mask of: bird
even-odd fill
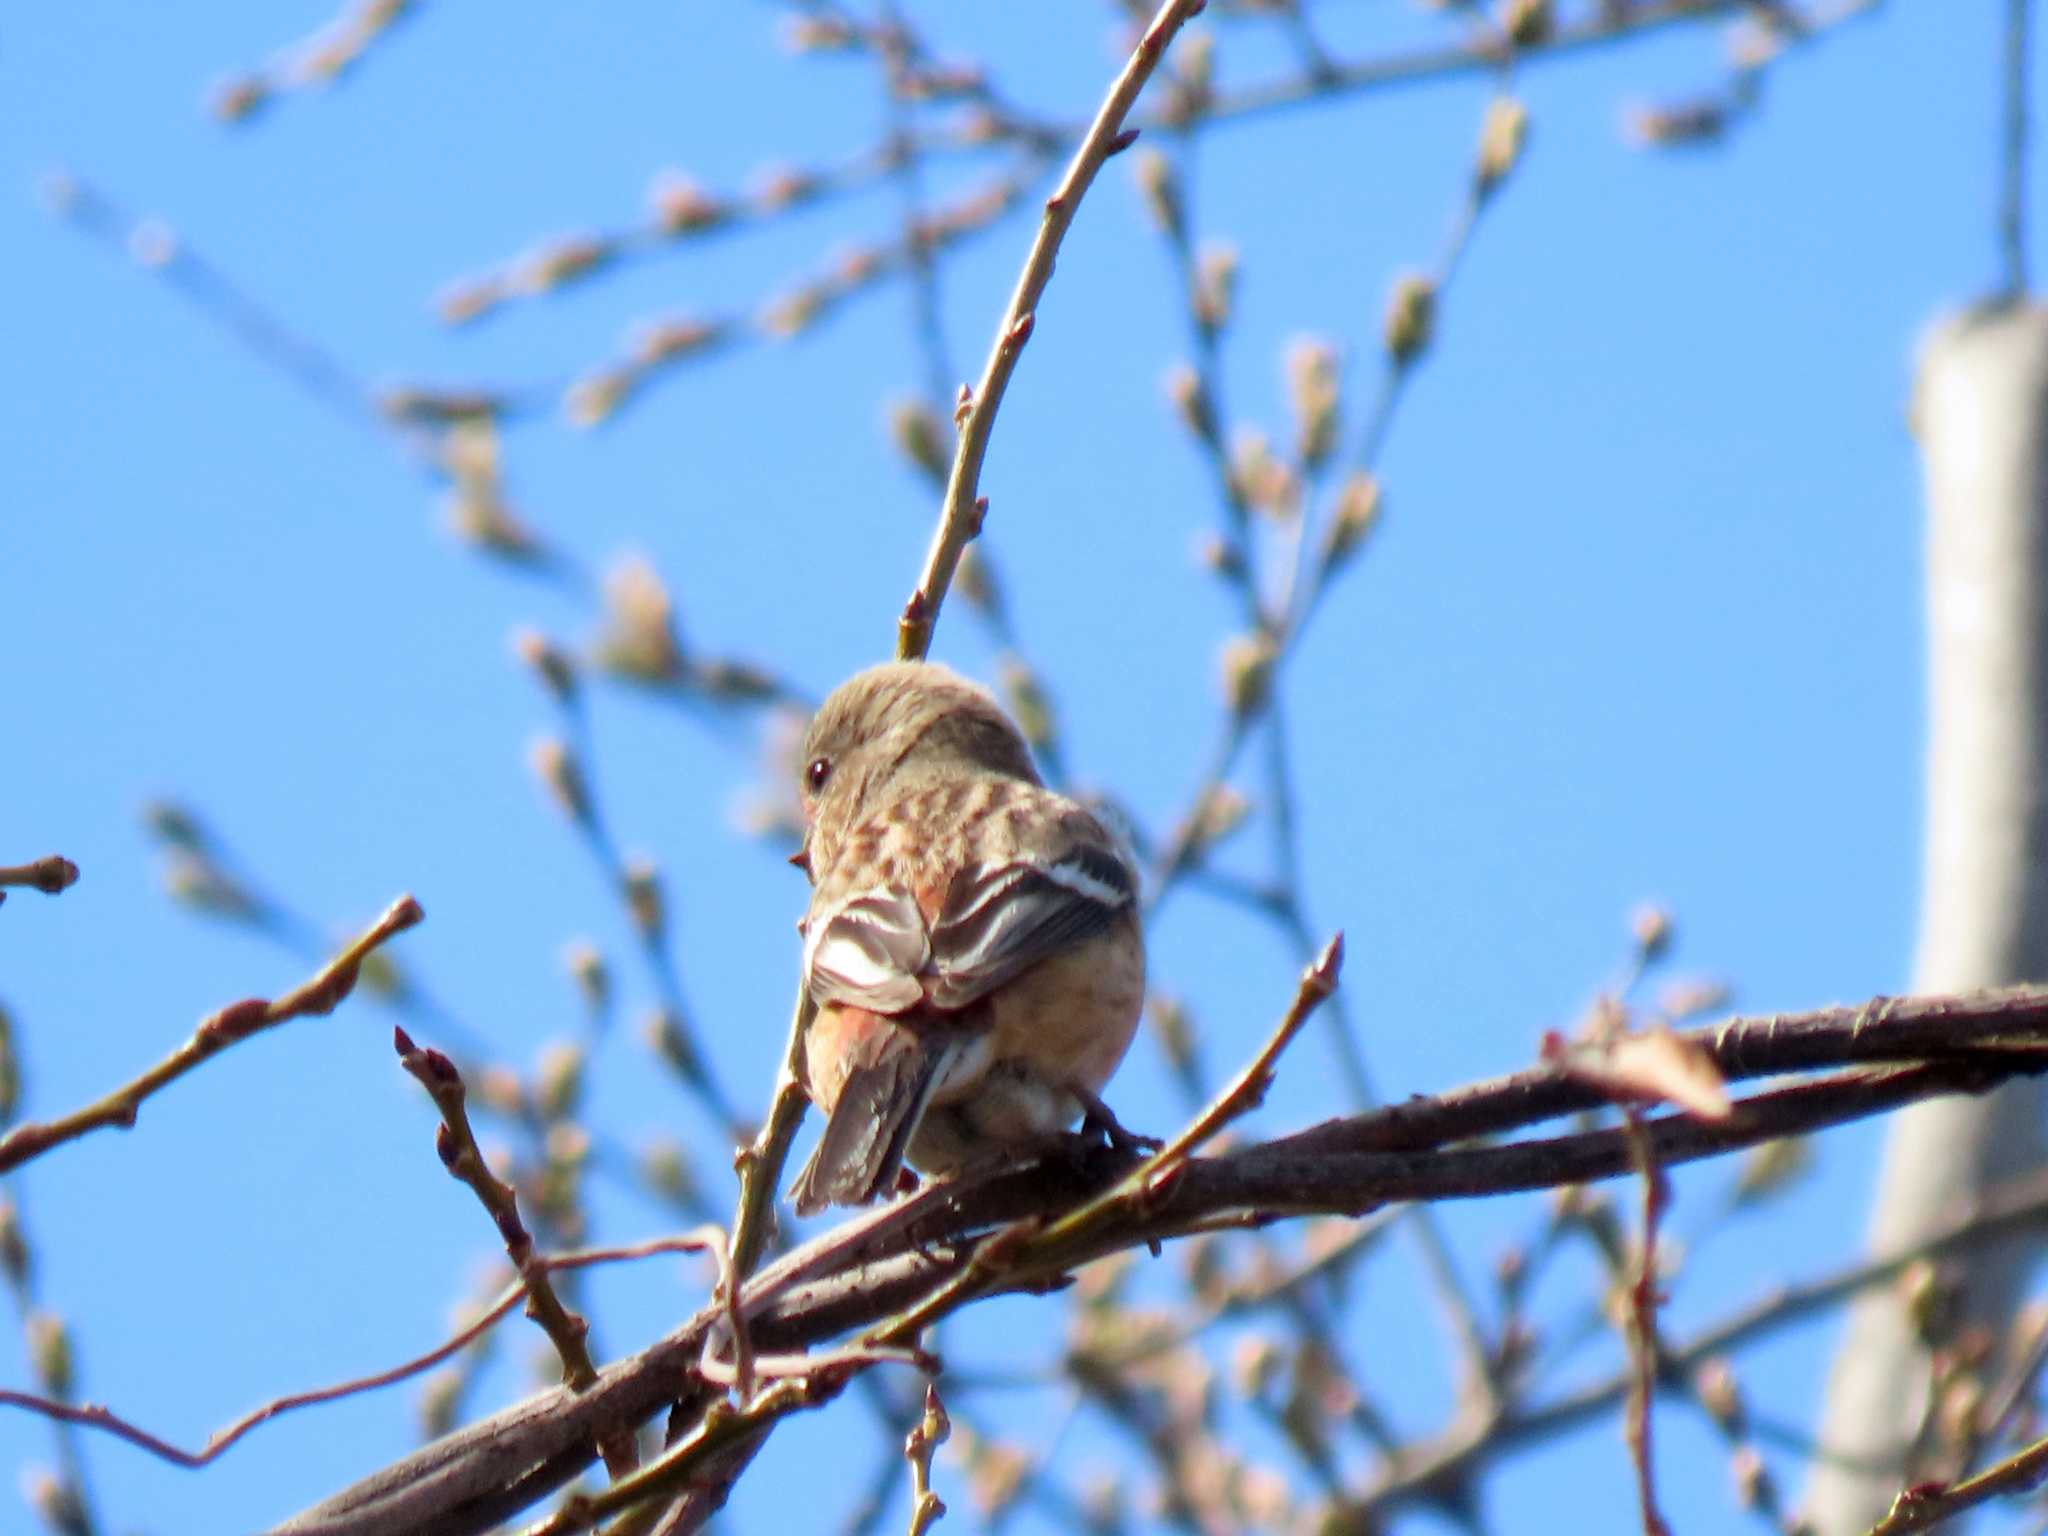
[[[1043,784],[1024,736],[989,692],[938,663],[898,661],[861,671],[828,695],[808,727],[799,761],[804,837],[793,859],[813,887],[801,928],[803,984],[816,1006],[799,1058],[803,1090],[827,1118],[816,1149],[789,1192],[798,1215],[868,1202],[897,1189],[905,1162],[932,1177],[1045,1146],[1079,1119],[1121,1147],[1147,1144],[1124,1129],[1099,1096],[1129,1048],[1144,1003],[1145,963],[1135,867],[1116,836],[1087,808]]]

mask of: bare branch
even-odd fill
[[[1944,1488],[1938,1485],[1917,1485],[1902,1492],[1885,1518],[1872,1528],[1867,1536],[1899,1536],[1903,1533],[1929,1529],[1996,1496],[2032,1491],[2048,1473],[2048,1438],[2043,1438],[1980,1474]]]
[[[401,1027],[393,1032],[402,1067],[426,1089],[441,1114],[443,1122],[436,1139],[436,1152],[450,1175],[469,1187],[492,1218],[527,1297],[527,1311],[548,1336],[562,1362],[563,1380],[572,1390],[583,1391],[595,1382],[598,1372],[588,1349],[588,1322],[561,1300],[520,1216],[516,1192],[493,1173],[477,1143],[466,1112],[466,1087],[453,1061],[437,1050],[417,1047]],[[608,1467],[618,1476],[631,1470],[638,1458],[631,1435],[611,1435],[601,1442]]]
[[[423,909],[407,895],[392,904],[383,915],[307,982],[276,1000],[251,998],[226,1006],[202,1021],[188,1041],[147,1071],[93,1103],[54,1121],[21,1124],[0,1138],[0,1172],[9,1171],[55,1147],[106,1126],[132,1127],[143,1102],[217,1053],[254,1034],[299,1017],[329,1014],[353,989],[364,959],[383,942],[423,920]]]
[[[56,895],[69,888],[79,877],[79,869],[71,860],[57,855],[50,855],[19,866],[0,866],[0,887],[31,887],[47,895]]]
[[[1113,1148],[1085,1146],[1043,1162],[937,1183],[795,1249],[741,1285],[740,1306],[758,1351],[781,1355],[863,1329],[857,1351],[899,1343],[976,1296],[1053,1288],[1077,1267],[1110,1253],[1195,1232],[1264,1225],[1298,1214],[1360,1213],[1400,1199],[1470,1198],[1626,1175],[1647,1157],[1661,1167],[1883,1112],[1932,1094],[1981,1091],[2007,1076],[2048,1067],[2048,988],[1963,998],[1908,1000],[1733,1023],[1688,1033],[1731,1079],[1858,1062],[1909,1064],[1847,1070],[1740,1098],[1719,1121],[1672,1113],[1643,1118],[1637,1147],[1622,1127],[1489,1145],[1471,1142],[1604,1103],[1602,1095],[1555,1065],[1361,1115],[1220,1155],[1190,1158],[1146,1200],[1119,1206],[1115,1220],[1062,1231],[1061,1220],[1121,1186],[1144,1161]],[[606,1369],[588,1392],[548,1394],[463,1430],[278,1529],[293,1535],[389,1530],[443,1536],[486,1530],[520,1499],[531,1502],[581,1469],[594,1433],[633,1425],[666,1403],[728,1308],[718,1302],[637,1355]],[[750,1454],[775,1418],[825,1400],[844,1376],[770,1385],[739,1412],[720,1404],[635,1489],[648,1498],[728,1455]],[[1398,1459],[1362,1503],[1372,1507],[1410,1497],[1503,1440],[1534,1432],[1527,1414],[1494,1417]],[[1703,1338],[1701,1350],[1725,1351],[1731,1329],[1750,1331],[1873,1282],[1873,1272],[1770,1305]],[[1537,1423],[1573,1422],[1626,1394],[1632,1375],[1553,1405]],[[2010,1231],[2011,1212],[1977,1212],[1986,1226]],[[591,1519],[630,1501],[580,1507]]]
[[[1653,1440],[1653,1396],[1661,1350],[1656,1318],[1658,1302],[1657,1241],[1660,1223],[1669,1201],[1669,1184],[1643,1132],[1641,1111],[1632,1107],[1624,1109],[1624,1125],[1644,1186],[1636,1273],[1629,1286],[1626,1331],[1633,1378],[1623,1425],[1634,1471],[1643,1536],[1669,1536],[1669,1526],[1659,1511],[1655,1482]]]
[[[979,476],[1003,394],[1035,322],[1037,306],[1054,269],[1057,253],[1085,193],[1106,160],[1132,142],[1122,123],[1178,30],[1207,0],[1164,0],[1078,146],[1060,182],[1046,202],[1041,224],[1003,317],[978,387],[965,391],[958,420],[959,436],[936,533],[918,583],[899,618],[897,652],[899,659],[921,659],[928,650],[934,625],[964,549],[980,530],[987,503],[978,494]]]
[[[216,91],[211,105],[215,116],[228,123],[243,123],[283,94],[312,85],[330,85],[341,79],[383,35],[413,7],[417,0],[359,0],[305,40],[281,52],[277,58],[258,69],[233,77]]]
[[[947,1507],[931,1488],[931,1464],[934,1453],[951,1435],[951,1422],[938,1395],[936,1384],[927,1384],[923,1412],[906,1437],[904,1454],[912,1473],[912,1509],[907,1536],[925,1536],[947,1511]]]
[[[194,1470],[212,1463],[258,1426],[302,1408],[333,1402],[408,1380],[447,1360],[485,1334],[528,1294],[523,1281],[507,1287],[459,1331],[425,1353],[382,1371],[336,1384],[277,1397],[213,1433],[198,1451],[188,1451],[141,1428],[103,1405],[80,1405],[29,1393],[0,1389],[0,1405],[19,1407],[59,1422],[72,1423],[104,1431],[174,1465]],[[551,1273],[674,1253],[693,1252],[723,1253],[723,1234],[713,1227],[627,1245],[535,1256],[534,1267]]]

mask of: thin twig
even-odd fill
[[[107,1126],[132,1127],[143,1102],[214,1055],[248,1037],[292,1019],[330,1013],[354,988],[363,960],[383,942],[423,920],[424,912],[412,896],[403,896],[308,981],[276,1000],[252,998],[226,1006],[202,1021],[190,1038],[156,1065],[95,1102],[54,1121],[22,1124],[0,1138],[0,1172],[7,1172],[61,1144]]]
[[[2044,1437],[1978,1475],[1945,1487],[1938,1485],[1919,1485],[1901,1492],[1885,1518],[1871,1528],[1867,1536],[1899,1536],[1903,1533],[1929,1529],[1997,1496],[2031,1492],[2048,1476],[2048,1439]]]
[[[1656,1318],[1658,1302],[1657,1235],[1669,1198],[1668,1181],[1652,1152],[1640,1110],[1632,1105],[1623,1107],[1624,1127],[1639,1170],[1643,1192],[1636,1272],[1628,1285],[1625,1333],[1634,1376],[1624,1417],[1624,1433],[1633,1467],[1643,1536],[1669,1536],[1669,1528],[1659,1510],[1655,1485],[1653,1438],[1653,1399],[1661,1350]]]
[[[418,4],[418,0],[356,0],[340,14],[305,39],[285,49],[265,65],[232,78],[215,93],[212,110],[222,121],[242,123],[282,95],[312,85],[330,86],[342,78],[388,30]]]
[[[744,1125],[697,1038],[671,946],[667,902],[658,871],[649,861],[624,856],[611,830],[598,790],[586,765],[590,743],[588,711],[568,708],[565,717],[575,735],[580,751],[560,741],[542,741],[532,753],[536,767],[620,904],[662,1008],[656,1023],[662,1055],[721,1130],[737,1145],[746,1138]]]
[[[1163,1187],[1185,1166],[1196,1151],[1261,1103],[1273,1080],[1276,1061],[1319,1006],[1335,992],[1343,961],[1343,935],[1335,935],[1302,974],[1293,1001],[1259,1052],[1183,1130],[1147,1158],[1113,1188],[1052,1224],[1044,1234],[1046,1242],[1055,1242],[1091,1229],[1106,1215]]]
[[[48,198],[60,218],[105,245],[126,254],[206,315],[253,354],[345,420],[384,434],[395,425],[379,415],[371,388],[334,355],[284,322],[161,220],[135,218],[88,183],[62,173],[50,179]],[[412,465],[423,469],[433,462],[431,442],[417,430],[398,432]]]
[[[2001,297],[2008,303],[2022,302],[2027,291],[2026,181],[2030,131],[2027,75],[2032,0],[2007,0],[2005,32],[2002,47],[2003,114],[2001,123],[1998,243],[2002,269]]]
[[[934,1384],[927,1383],[922,1414],[906,1435],[903,1452],[912,1472],[912,1507],[907,1536],[925,1536],[947,1511],[947,1506],[931,1488],[931,1466],[934,1453],[950,1436],[951,1423]]]
[[[804,1037],[817,1007],[806,985],[800,984],[769,1113],[752,1143],[734,1157],[742,1185],[732,1227],[732,1270],[743,1281],[757,1265],[769,1238],[776,1190],[792,1144],[809,1102],[802,1084]]]
[[[524,1283],[516,1282],[506,1288],[462,1328],[430,1350],[388,1369],[333,1385],[279,1396],[211,1434],[198,1451],[188,1450],[143,1429],[100,1404],[74,1404],[30,1393],[0,1389],[0,1405],[22,1408],[49,1419],[93,1428],[117,1437],[170,1464],[193,1470],[209,1465],[260,1425],[300,1409],[330,1403],[402,1382],[428,1370],[459,1353],[501,1321],[528,1294]],[[675,1253],[723,1251],[723,1233],[711,1227],[626,1245],[535,1255],[534,1268],[550,1272],[560,1272]]]
[[[16,1192],[0,1200],[0,1272],[12,1302],[33,1373],[50,1401],[67,1410],[77,1406],[78,1378],[72,1329],[42,1304],[35,1253]],[[75,1534],[67,1524],[65,1536],[98,1536],[102,1529],[95,1495],[76,1425],[58,1417],[52,1425],[57,1465],[55,1480],[47,1495],[54,1505],[69,1505],[65,1515],[76,1523]],[[11,1059],[15,1044],[0,1031],[0,1044]],[[10,1059],[0,1074],[15,1070]]]
[[[585,1391],[597,1380],[597,1370],[588,1346],[589,1323],[561,1299],[519,1213],[516,1191],[494,1174],[477,1143],[466,1112],[466,1087],[452,1060],[437,1050],[418,1047],[401,1028],[394,1030],[394,1041],[402,1066],[427,1090],[443,1120],[436,1139],[436,1152],[450,1175],[469,1187],[491,1217],[527,1297],[527,1310],[552,1342],[561,1361],[563,1381],[574,1391]],[[630,1471],[638,1460],[632,1436],[609,1435],[601,1443],[607,1465],[616,1477]]]
[[[882,66],[889,158],[895,162],[892,173],[902,202],[902,241],[907,256],[913,331],[924,360],[928,401],[934,411],[945,409],[954,381],[948,356],[935,243],[927,234],[921,155],[915,147],[912,134],[915,123],[911,71],[919,52],[900,7],[891,0],[883,0],[879,12],[883,36],[876,50]]]
[[[705,1463],[744,1444],[783,1416],[829,1399],[863,1361],[849,1360],[776,1383],[739,1408],[715,1404],[691,1433],[646,1466],[619,1480],[601,1494],[572,1493],[553,1516],[529,1528],[522,1536],[568,1536],[594,1528],[606,1515],[634,1508],[667,1497],[689,1482]]]
[[[897,657],[920,660],[928,650],[937,617],[965,547],[979,531],[987,506],[978,493],[979,477],[1002,398],[1035,322],[1037,307],[1054,268],[1057,253],[1084,196],[1102,165],[1135,138],[1123,129],[1124,120],[1178,29],[1204,6],[1207,0],[1164,0],[1080,142],[1058,186],[1046,201],[1041,223],[1004,314],[978,386],[963,400],[958,439],[937,529],[922,574],[898,621]]]
[[[70,860],[58,855],[50,855],[19,866],[0,866],[0,887],[31,887],[47,895],[56,895],[69,888],[79,877],[78,867]]]

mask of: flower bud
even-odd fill
[[[75,1386],[73,1354],[69,1330],[59,1317],[41,1310],[30,1313],[25,1325],[30,1363],[37,1380],[48,1395],[61,1399],[69,1399]]]
[[[1185,210],[1176,175],[1164,154],[1155,149],[1144,148],[1133,158],[1133,172],[1148,208],[1161,230],[1177,243],[1186,239]]]
[[[538,1113],[545,1121],[560,1121],[572,1115],[581,1096],[584,1079],[585,1056],[581,1048],[571,1042],[557,1042],[544,1048],[535,1073],[535,1102]]]
[[[589,940],[580,939],[571,942],[565,949],[563,956],[564,963],[586,1008],[595,1016],[601,1016],[609,1010],[613,992],[611,974],[601,951]]]
[[[1304,469],[1312,470],[1320,465],[1334,448],[1337,434],[1339,397],[1338,361],[1335,348],[1321,338],[1303,338],[1290,345],[1286,354],[1285,367],[1290,398],[1297,425],[1296,454]]]
[[[1055,726],[1051,703],[1036,675],[1022,659],[1007,653],[998,663],[998,680],[1010,713],[1027,743],[1036,750],[1042,751],[1054,740]]]
[[[1397,280],[1389,299],[1384,324],[1384,343],[1396,367],[1406,367],[1426,351],[1432,339],[1436,294],[1434,280],[1421,274],[1407,274]]]
[[[658,870],[652,861],[644,856],[635,856],[627,859],[623,872],[623,888],[629,911],[640,934],[649,941],[659,941],[666,926],[667,912]]]
[[[537,629],[523,628],[514,633],[512,643],[515,654],[536,676],[559,704],[570,705],[577,696],[577,679],[573,662],[568,654]]]
[[[951,470],[952,443],[936,413],[920,400],[898,400],[889,409],[889,431],[892,442],[903,455],[930,480],[942,486]]]
[[[1348,477],[1338,492],[1330,522],[1325,533],[1324,561],[1332,570],[1347,561],[1378,523],[1381,506],[1380,482],[1371,472],[1359,471]]]
[[[1276,655],[1271,639],[1262,634],[1253,633],[1236,636],[1225,642],[1220,660],[1225,699],[1232,712],[1241,716],[1253,713],[1263,706],[1268,696]]]
[[[657,228],[670,237],[710,230],[730,218],[730,210],[688,177],[672,169],[658,174],[649,189],[648,200],[651,215]]]
[[[1168,371],[1165,383],[1166,392],[1178,417],[1191,433],[1203,442],[1213,445],[1218,440],[1219,430],[1209,393],[1196,370],[1186,364],[1177,364]]]
[[[1235,247],[1221,243],[1205,245],[1197,259],[1193,306],[1196,321],[1205,331],[1214,332],[1228,325],[1232,313],[1240,259]]]
[[[1514,97],[1500,96],[1489,102],[1482,126],[1475,174],[1478,193],[1483,197],[1493,192],[1515,168],[1525,148],[1528,131],[1528,115],[1526,107]]]
[[[593,821],[594,807],[582,769],[569,746],[559,738],[543,738],[533,744],[528,755],[531,767],[560,809],[576,824],[587,827]]]

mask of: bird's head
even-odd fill
[[[799,761],[799,793],[807,826],[803,846],[792,862],[809,871],[853,827],[891,801],[929,781],[957,774],[991,774],[1040,782],[1022,734],[987,690],[936,663],[896,662],[869,668],[843,683],[822,703],[807,731]]]

